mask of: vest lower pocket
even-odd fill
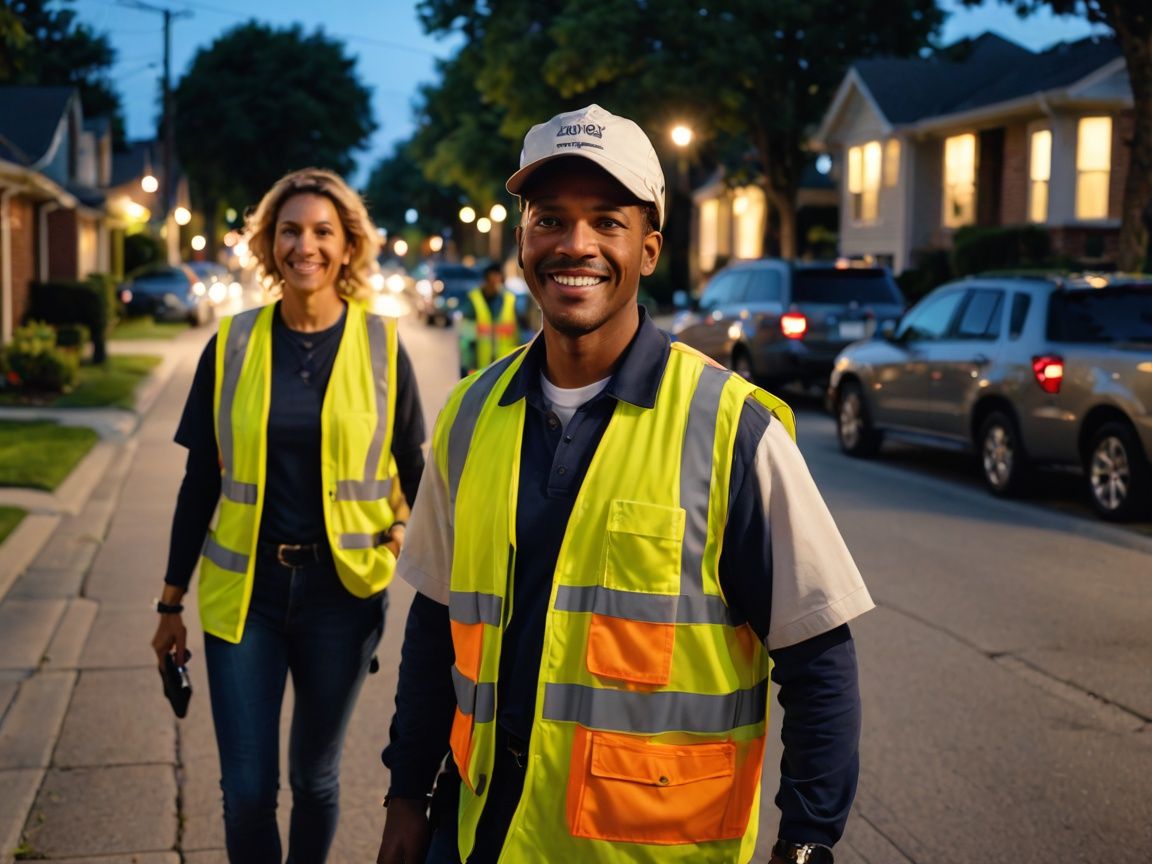
[[[746,830],[759,778],[763,739],[740,743],[729,741],[674,745],[656,743],[642,736],[595,731],[576,726],[566,803],[567,824],[573,836],[599,840],[667,845],[687,844],[740,838]]]
[[[675,635],[675,625],[632,620],[594,613],[590,619],[586,661],[587,669],[594,675],[633,683],[659,686],[669,683]]]

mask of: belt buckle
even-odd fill
[[[294,568],[299,565],[288,562],[284,556],[285,552],[298,552],[305,548],[302,544],[278,544],[276,551],[277,562],[284,567]]]

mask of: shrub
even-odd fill
[[[76,382],[79,362],[77,353],[64,350],[57,346],[55,330],[44,321],[33,321],[15,330],[11,342],[4,348],[4,367],[6,376],[11,383],[17,384],[26,392],[63,393]]]
[[[88,342],[90,338],[90,332],[84,324],[61,324],[56,327],[56,345],[61,348],[73,350],[79,352]]]
[[[1051,237],[1047,229],[1036,225],[993,227],[968,226],[958,229],[953,239],[952,268],[957,277],[987,271],[1004,270],[1043,266],[1048,263],[1052,252]]]
[[[914,251],[912,256],[917,266],[905,270],[895,278],[906,300],[910,305],[916,302],[936,287],[952,279],[952,274],[948,251],[941,249],[928,248]]]
[[[118,318],[115,281],[107,274],[92,274],[86,281],[33,283],[29,294],[29,307],[24,321],[42,321],[56,325],[69,325],[80,324],[86,327],[93,343],[93,363],[103,363],[106,357],[106,339],[108,331]]]
[[[124,272],[129,273],[147,265],[155,263],[163,263],[167,258],[167,250],[163,241],[148,234],[141,232],[126,236],[124,240]]]

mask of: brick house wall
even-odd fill
[[[1003,164],[1001,186],[1001,225],[1018,225],[1028,222],[1029,171],[1028,161],[1029,155],[1028,129],[1025,123],[1005,126]]]
[[[77,217],[74,210],[58,209],[48,214],[48,281],[70,281],[78,278]]]
[[[1113,121],[1112,156],[1112,168],[1109,179],[1109,198],[1108,215],[1110,219],[1121,219],[1124,189],[1126,183],[1131,150],[1129,143],[1134,132],[1134,113],[1129,110],[1115,115]]]

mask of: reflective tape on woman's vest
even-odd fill
[[[685,347],[674,343],[651,410],[618,401],[573,507],[553,576],[524,789],[505,841],[503,860],[594,860],[640,862],[729,862],[748,859],[755,844],[757,801],[768,706],[769,656],[751,629],[727,605],[719,586],[718,557],[727,513],[730,470],[737,427],[745,399],[756,398],[793,432],[792,414],[785,404]],[[471,853],[495,758],[497,681],[515,563],[519,444],[526,410],[523,400],[500,406],[500,397],[524,358],[520,351],[461,384],[450,398],[434,433],[435,457],[448,486],[454,543],[449,609],[456,660],[452,675],[458,704],[450,739],[462,780],[459,841],[461,861]]]
[[[391,580],[396,560],[384,544],[402,494],[391,449],[395,405],[397,341],[395,320],[367,313],[359,303],[349,302],[346,321],[321,410],[321,473],[326,534],[339,577],[349,593],[366,598],[384,589]],[[198,593],[201,620],[205,631],[231,642],[240,642],[250,600],[267,467],[267,427],[270,408],[272,323],[277,307],[270,305],[223,319],[217,336],[214,420],[220,460],[222,493],[217,519],[204,544]]]
[[[476,363],[478,369],[483,368],[512,352],[519,344],[519,334],[515,308],[516,298],[512,292],[501,288],[502,301],[499,314],[494,322],[487,298],[478,287],[472,290],[468,295],[475,311],[476,321]]]

